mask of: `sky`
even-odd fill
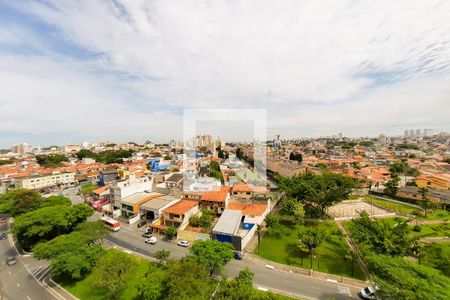
[[[181,0],[165,1],[123,0],[99,1],[50,0],[20,1],[0,0],[0,148],[25,141],[34,145],[64,144],[107,140],[119,142],[152,140],[159,143],[182,138],[183,109],[202,108],[212,109],[239,108],[263,109],[267,110],[267,137],[272,138],[278,133],[283,138],[326,136],[341,132],[346,136],[401,135],[405,129],[432,128],[437,132],[450,130],[450,1],[423,0],[369,1],[322,1],[288,0],[222,1]],[[234,126],[221,123],[222,134],[238,139],[250,131]],[[213,129],[206,126],[203,132],[216,135]]]

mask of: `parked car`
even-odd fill
[[[376,290],[372,287],[368,286],[360,290],[359,294],[361,298],[366,299],[376,299],[376,295],[375,294]]]
[[[157,242],[157,238],[152,236],[152,237],[146,239],[145,242],[145,243],[152,244],[156,244]]]
[[[242,260],[243,256],[243,255],[242,253],[238,251],[234,251],[234,258],[238,260]]]
[[[7,234],[5,233],[1,233],[0,236],[0,240],[4,240],[7,239]]]
[[[7,258],[7,265],[10,266],[11,266],[17,263],[16,259],[14,258],[16,257],[10,256]]]
[[[149,238],[153,236],[152,235],[150,232],[145,232],[143,235],[143,237]]]
[[[189,241],[183,240],[181,240],[177,242],[177,245],[183,247],[188,247],[190,245]]]

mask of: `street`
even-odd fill
[[[244,255],[244,260],[233,260],[226,266],[224,271],[227,276],[236,276],[239,271],[247,267],[255,273],[254,280],[255,287],[261,287],[280,292],[291,296],[300,297],[306,297],[316,299],[326,299],[333,296],[336,300],[345,300],[351,298],[358,298],[357,293],[359,289],[324,281],[318,279],[274,269],[268,268],[265,265],[246,259]],[[122,224],[120,231],[112,233],[105,239],[109,243],[143,255],[153,257],[158,250],[166,249],[171,251],[170,258],[178,259],[189,253],[189,249],[177,246],[175,242],[158,239],[157,244],[151,245],[144,243],[143,230],[139,230],[133,226]]]
[[[12,238],[10,234],[6,240],[0,240],[0,256],[1,260],[0,275],[0,299],[5,300],[34,300],[65,299],[55,291],[50,288],[52,284],[49,280],[48,276],[49,271],[45,262],[36,260],[30,256],[19,256],[12,243]],[[14,256],[17,262],[15,265],[9,266],[5,263],[8,256]],[[8,229],[8,224],[4,223],[0,225],[0,232],[6,232]],[[46,273],[39,272],[33,273],[36,269],[34,268],[38,268]]]

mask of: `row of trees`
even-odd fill
[[[9,214],[15,217],[21,214],[40,208],[54,206],[58,205],[69,206],[71,205],[71,201],[67,197],[61,196],[56,196],[42,197],[40,193],[36,191],[32,190],[24,189],[17,189],[8,191],[0,197],[0,213],[4,213]]]
[[[122,159],[131,157],[134,150],[123,150],[123,149],[111,151],[105,151],[98,153],[96,153],[86,149],[83,149],[76,153],[76,155],[78,159],[86,158],[91,158],[96,160],[96,161],[109,164],[109,163],[113,163],[122,162]]]
[[[36,158],[38,164],[44,167],[48,167],[53,168],[60,166],[62,162],[66,162],[69,160],[68,159],[65,155],[61,154],[53,154],[49,155],[37,155]]]

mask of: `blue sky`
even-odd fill
[[[267,110],[268,136],[302,137],[333,135],[341,132],[349,136],[374,136],[380,133],[401,134],[405,128],[432,128],[436,131],[450,131],[450,98],[450,2],[444,1],[281,1],[89,1],[10,1],[0,0],[0,81],[3,87],[0,96],[0,148],[22,142],[38,145],[91,142],[107,139],[119,142],[152,140],[164,143],[172,138],[181,138],[183,108],[262,108]],[[205,126],[204,131],[230,139],[244,137],[232,126],[222,126]]]

